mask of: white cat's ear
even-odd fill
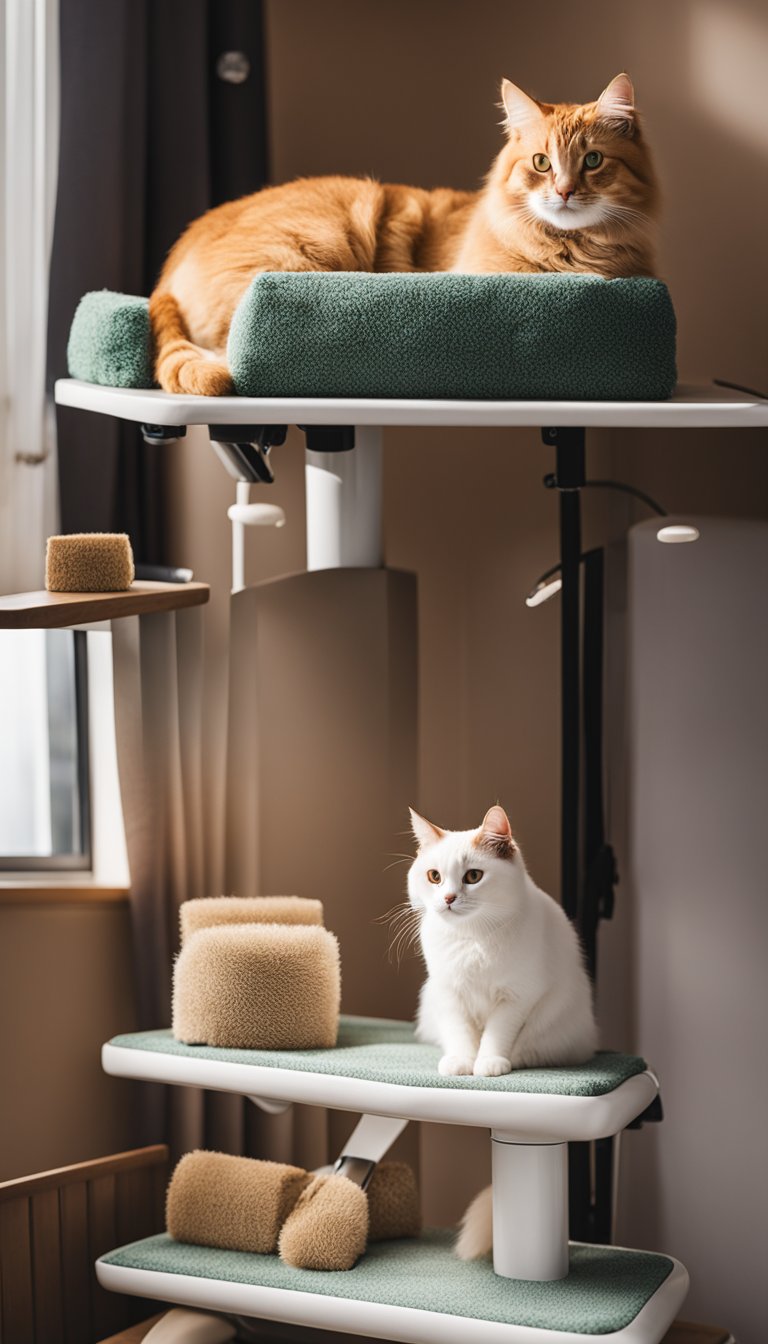
[[[412,831],[420,849],[435,843],[444,837],[445,833],[442,829],[433,824],[416,812],[413,808],[409,808]]]
[[[511,132],[519,132],[525,129],[536,125],[544,120],[544,115],[537,102],[509,80],[503,79],[501,89],[502,102],[506,113],[506,121],[507,129]]]
[[[516,848],[508,816],[502,806],[496,805],[489,809],[485,816],[478,835],[478,843],[490,849],[500,857],[512,857]]]
[[[630,77],[625,73],[621,73],[613,79],[601,94],[596,103],[596,110],[599,117],[605,120],[632,124],[635,116],[634,91]]]

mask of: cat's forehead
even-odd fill
[[[439,854],[443,862],[457,861],[459,862],[478,853],[477,831],[458,832],[454,831],[448,831],[434,843],[435,844],[422,851],[422,854],[435,856]]]

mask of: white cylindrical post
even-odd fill
[[[232,593],[240,591],[245,587],[245,522],[232,520]],[[236,502],[238,506],[247,506],[250,501],[250,483],[237,480],[236,487]]]
[[[307,570],[342,567],[380,567],[383,561],[381,519],[381,428],[365,426],[355,429],[355,448],[349,451],[334,453],[306,452]]]
[[[493,1261],[495,1273],[506,1277],[542,1281],[558,1280],[567,1276],[569,1267],[568,1248],[568,1185],[567,1144],[524,1144],[508,1141],[503,1134],[493,1131],[492,1136]]]

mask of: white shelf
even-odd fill
[[[178,1265],[173,1271],[111,1263],[111,1255],[96,1261],[97,1280],[106,1290],[148,1297],[208,1311],[276,1321],[417,1344],[543,1344],[659,1344],[685,1298],[689,1278],[683,1266],[671,1257],[669,1274],[625,1326],[595,1335],[563,1327],[571,1312],[556,1309],[558,1301],[568,1299],[574,1285],[567,1279],[555,1285],[543,1285],[555,1305],[556,1327],[515,1323],[517,1288],[512,1281],[498,1279],[487,1262],[461,1262],[446,1248],[440,1263],[425,1271],[413,1242],[389,1243],[387,1274],[378,1285],[373,1264],[378,1247],[352,1271],[332,1275],[300,1270],[285,1276],[297,1284],[295,1288],[269,1284],[271,1257],[229,1255],[234,1273],[231,1279],[215,1278],[208,1267],[204,1276],[187,1272],[189,1257],[185,1252],[201,1249],[178,1246]],[[447,1310],[431,1310],[386,1300],[389,1293],[423,1303],[426,1295],[418,1291],[424,1272],[438,1273],[452,1301]],[[488,1295],[497,1301],[508,1297],[510,1310],[495,1313],[498,1318],[486,1320],[461,1313],[465,1283],[468,1298],[476,1297],[486,1277]],[[113,1254],[145,1264],[152,1259],[152,1244],[159,1239],[152,1238]],[[393,1272],[415,1291],[405,1294],[393,1292]],[[606,1248],[606,1259],[625,1260],[637,1253]],[[338,1280],[340,1294],[333,1295],[327,1282],[318,1288],[317,1280]],[[622,1271],[615,1267],[614,1292],[622,1293]],[[245,1282],[235,1281],[239,1261],[243,1263]],[[267,1283],[258,1283],[260,1261],[265,1266]],[[213,1251],[210,1258],[221,1260],[221,1252]],[[169,1259],[167,1253],[158,1257],[159,1264]]]
[[[634,1075],[603,1095],[585,1096],[492,1090],[493,1078],[488,1089],[469,1090],[459,1086],[412,1086],[328,1073],[317,1073],[198,1056],[192,1046],[187,1054],[169,1053],[106,1043],[102,1050],[102,1066],[109,1075],[184,1086],[192,1086],[283,1102],[312,1104],[340,1110],[493,1129],[520,1143],[545,1143],[589,1140],[616,1134],[643,1112],[657,1094],[658,1082],[650,1071]]]
[[[768,426],[768,401],[712,385],[695,386],[679,385],[671,399],[656,402],[564,401],[436,401],[432,400],[209,397],[165,393],[161,391],[107,388],[75,379],[61,379],[55,385],[56,403],[137,422],[165,426],[246,424],[495,427],[528,427],[718,428],[749,428]]]

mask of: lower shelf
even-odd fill
[[[548,1284],[499,1278],[487,1261],[461,1262],[453,1254],[451,1232],[426,1230],[419,1239],[375,1244],[352,1271],[332,1273],[296,1270],[284,1265],[277,1256],[217,1250],[177,1243],[164,1234],[128,1245],[101,1258],[96,1265],[98,1280],[107,1289],[205,1309],[420,1344],[467,1344],[540,1344],[553,1334],[559,1344],[577,1344],[600,1335],[607,1344],[658,1344],[685,1297],[689,1278],[680,1264],[667,1256],[612,1248],[571,1244],[569,1277]]]

